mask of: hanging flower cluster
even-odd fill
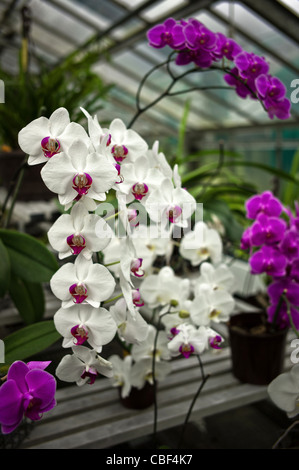
[[[48,239],[62,263],[50,282],[51,290],[61,302],[61,307],[54,316],[54,322],[57,330],[63,338],[63,347],[72,348],[73,354],[66,355],[58,366],[56,374],[61,380],[75,382],[79,385],[93,383],[99,373],[108,377],[112,377],[112,363],[99,356],[103,349],[118,333],[121,340],[131,344],[139,344],[151,337],[148,325],[139,312],[144,303],[133,281],[142,278],[153,261],[154,252],[161,253],[166,246],[165,240],[169,243],[174,226],[185,227],[196,208],[196,201],[182,186],[177,167],[172,170],[156,142],[151,150],[147,144],[135,131],[126,128],[121,119],[115,119],[107,129],[102,129],[96,117],[92,117],[82,108],[88,124],[88,133],[81,125],[71,122],[67,109],[59,108],[48,119],[41,117],[27,125],[19,134],[20,147],[29,154],[28,164],[32,165],[45,163],[41,171],[41,176],[46,186],[56,194],[67,212],[61,215],[49,230]],[[119,204],[117,229],[123,232],[119,238],[99,213],[110,189],[114,191]],[[157,230],[146,253],[139,254],[138,244],[149,228],[139,223],[133,201],[141,206]],[[108,310],[103,305],[111,302],[115,297],[122,297]],[[99,261],[98,254],[104,256],[104,264]]]
[[[257,55],[252,52],[244,51],[237,42],[221,33],[215,33],[211,31],[202,23],[195,18],[177,21],[169,17],[163,24],[156,25],[148,31],[147,36],[151,47],[158,48],[168,46],[177,52],[175,63],[180,66],[192,63],[202,69],[213,68],[214,64],[225,59],[232,63],[232,67],[223,69],[225,72],[224,79],[229,85],[234,87],[239,97],[244,98],[249,96],[253,99],[260,99],[272,120],[274,116],[280,119],[286,119],[290,117],[291,104],[286,95],[286,88],[280,80],[269,73],[269,64],[264,58]]]
[[[268,290],[270,305],[267,310],[269,321],[275,321],[280,328],[289,327],[291,321],[299,329],[299,314],[298,310],[299,304],[299,209],[297,205],[295,215],[287,208],[268,190],[259,195],[253,196],[246,202],[247,218],[255,221],[244,231],[241,241],[241,248],[250,251],[249,263],[253,274],[267,274],[271,280]]]

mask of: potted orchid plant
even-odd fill
[[[267,287],[267,305],[262,314],[241,314],[231,319],[229,328],[233,357],[234,373],[242,380],[251,383],[269,384],[282,370],[284,359],[286,334],[291,327],[298,337],[299,321],[299,314],[298,310],[299,294],[298,274],[297,273],[299,251],[298,206],[295,214],[268,190],[250,198],[246,204],[247,217],[252,221],[251,225],[245,229],[241,241],[241,248],[249,251],[249,261],[252,275],[264,275]]]
[[[173,87],[184,76],[209,70],[222,73],[230,89],[234,89],[241,98],[250,97],[260,102],[271,118],[288,119],[291,104],[285,96],[285,86],[269,73],[269,66],[265,59],[242,50],[236,42],[220,34],[215,34],[195,19],[177,21],[171,18],[148,31],[149,45],[156,48],[169,47],[173,50],[168,59],[161,65],[167,68],[171,81],[167,91],[143,108],[139,100],[142,87],[149,74],[143,80],[137,94],[137,111],[128,126],[116,117],[108,127],[102,127],[97,117],[80,108],[87,121],[87,131],[81,124],[71,121],[66,107],[57,108],[49,118],[39,116],[19,131],[19,146],[28,156],[28,165],[43,165],[40,174],[45,186],[55,194],[65,210],[48,232],[49,243],[57,255],[59,267],[50,279],[51,290],[62,305],[52,318],[56,331],[62,338],[62,348],[72,348],[72,353],[63,357],[55,372],[57,379],[82,386],[93,383],[101,375],[111,378],[113,385],[118,386],[123,400],[149,384],[153,386],[153,398],[155,406],[154,433],[156,433],[157,383],[167,377],[171,358],[181,356],[187,360],[193,353],[198,357],[202,380],[186,417],[188,422],[194,403],[208,378],[204,373],[201,356],[209,348],[220,348],[223,340],[214,327],[220,322],[227,322],[234,308],[232,274],[222,260],[223,248],[220,234],[202,220],[202,206],[184,185],[179,165],[171,166],[156,141],[151,147],[132,127],[137,118],[164,97],[174,95]],[[24,363],[17,360],[11,364],[0,388],[0,421],[3,433],[8,433],[19,426],[24,414],[35,421],[54,406],[54,379],[44,370],[48,363]],[[194,270],[193,275],[178,275],[171,263],[174,246]],[[124,358],[113,356],[105,358],[102,350],[114,339],[120,341],[125,352]],[[193,66],[176,75],[170,70],[173,64],[178,67]],[[114,194],[117,208],[107,202],[107,194]],[[155,264],[158,256],[164,257],[164,265]]]

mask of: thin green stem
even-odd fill
[[[120,298],[124,297],[123,296],[123,294],[120,294],[110,299],[103,301],[103,304],[107,304],[119,299]]]
[[[107,221],[114,218],[120,214],[120,210],[119,212],[116,212],[109,216],[103,219],[106,221]]]
[[[112,266],[120,263],[120,261],[114,261],[116,262],[112,262],[104,265],[106,267]]]

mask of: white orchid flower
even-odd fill
[[[197,290],[201,284],[206,284],[208,285],[214,290],[220,289],[228,292],[232,292],[234,287],[235,278],[228,266],[223,263],[216,267],[208,262],[203,262],[200,266],[200,276],[196,279],[194,283],[194,287],[195,295],[197,294]]]
[[[148,327],[148,333],[145,339],[141,342],[132,346],[131,352],[133,359],[137,362],[144,358],[152,358],[154,353],[157,362],[161,360],[169,360],[170,356],[167,345],[168,343],[168,338],[165,331],[159,331],[158,335],[156,349],[155,346],[155,339],[157,331],[153,325],[149,324]]]
[[[151,219],[163,227],[176,225],[180,227],[188,227],[188,222],[196,209],[196,201],[187,190],[180,187],[175,187],[171,179],[167,178],[162,181],[159,188],[158,188],[151,192],[146,201],[145,206]]]
[[[127,204],[136,200],[140,201],[143,205],[152,192],[160,186],[164,178],[163,174],[156,168],[152,168],[148,160],[145,156],[141,156],[133,163],[128,163],[122,166],[120,172],[123,181],[117,186],[120,192],[126,195],[126,202]]]
[[[51,114],[50,118],[42,117],[36,119],[30,123],[19,132],[18,137],[18,142],[20,147],[25,153],[29,155],[28,164],[33,165],[48,162],[55,155],[59,155],[63,152],[67,151],[75,139],[81,139],[88,146],[89,139],[87,134],[83,127],[77,123],[71,122],[68,111],[64,108],[59,108]]]
[[[114,236],[108,246],[103,250],[104,262],[107,265],[108,269],[112,271],[116,277],[119,277],[121,272],[125,280],[133,286],[132,277],[141,278],[144,276],[143,265],[143,259],[137,256],[134,246],[130,237],[120,238]]]
[[[111,379],[112,386],[117,387],[121,387],[121,397],[126,398],[129,394],[131,390],[132,385],[131,384],[131,376],[132,360],[132,356],[128,355],[122,359],[117,355],[113,355],[108,358],[113,367],[113,375]]]
[[[190,261],[193,266],[197,266],[202,262],[211,259],[212,263],[216,264],[220,262],[222,257],[222,241],[220,235],[215,229],[210,228],[203,222],[201,221],[196,223],[194,229],[184,235],[181,241],[179,250],[182,257]]]
[[[76,346],[72,348],[73,354],[71,354],[64,356],[58,365],[55,373],[58,378],[59,379],[66,382],[75,382],[79,386],[86,384],[93,384],[99,374],[103,375],[108,378],[112,377],[113,373],[112,364],[97,354],[96,350],[92,350],[84,346]]]
[[[153,264],[158,256],[165,256],[166,261],[168,261],[173,253],[174,245],[171,239],[171,233],[169,230],[165,231],[160,231],[159,228],[152,225],[148,226],[141,224],[132,231],[131,239],[138,257],[142,258],[143,262],[142,267],[146,274],[150,272]]]
[[[146,156],[149,162],[151,167],[156,168],[167,178],[172,178],[172,173],[173,175],[172,169],[167,160],[163,152],[159,152],[159,142],[155,141],[152,147],[152,149],[148,149],[147,153],[146,151]]]
[[[274,379],[268,386],[268,393],[271,399],[275,404],[279,408],[286,412],[289,418],[292,418],[299,414],[299,364],[295,364],[290,371],[281,374]]]
[[[64,339],[63,340],[62,346],[66,348],[72,347],[75,345],[81,345],[86,342],[95,350],[100,353],[103,346],[109,343],[114,338],[117,329],[116,324],[111,314],[104,307],[94,308],[89,305],[75,305],[65,310],[64,308],[60,308],[55,314],[53,318],[56,329]]]
[[[119,337],[121,340],[130,344],[140,343],[146,339],[149,331],[149,328],[147,323],[139,312],[136,310],[134,318],[127,309],[127,305],[125,299],[121,298],[112,306],[111,306],[109,310],[117,326],[117,330]]]
[[[234,297],[226,291],[220,289],[216,290],[212,289],[210,285],[206,284],[203,284],[197,287],[196,296],[194,297],[190,311],[191,318],[195,325],[199,326],[201,325],[208,326],[212,321],[217,323],[228,321],[235,305]]]
[[[207,349],[211,346],[217,349],[223,340],[221,336],[211,328],[206,328],[205,326],[201,326],[197,329],[194,325],[187,323],[179,325],[176,329],[176,334],[174,334],[173,339],[169,340],[168,347],[170,352],[173,357],[179,356],[181,353],[185,358],[189,358],[192,353],[198,355],[203,353]]]
[[[144,302],[140,293],[139,288],[135,288],[132,283],[126,280],[121,270],[120,269],[119,276],[119,285],[128,310],[135,319],[139,311],[139,307],[144,306]]]
[[[154,382],[153,377],[153,368],[152,359],[148,358],[144,358],[133,364],[131,371],[130,377],[132,386],[133,386],[141,390],[148,381],[152,386]],[[162,382],[171,372],[171,363],[163,361],[158,362],[158,360],[155,364],[155,378],[157,382]]]
[[[109,149],[113,157],[117,163],[125,163],[134,162],[140,156],[144,155],[148,148],[148,146],[144,139],[135,131],[131,129],[127,129],[125,124],[121,119],[115,118],[111,123],[109,127],[110,128],[104,131],[109,134],[110,138]]]
[[[65,308],[71,307],[74,303],[79,304],[84,302],[90,304],[93,308],[98,308],[102,301],[106,300],[113,294],[115,287],[115,280],[106,267],[100,264],[94,263],[90,260],[88,260],[80,253],[74,263],[67,263],[58,269],[58,270],[52,277],[50,281],[51,288],[55,296],[62,301],[62,307]]]
[[[70,214],[63,214],[57,219],[48,232],[48,237],[51,247],[58,252],[58,258],[63,259],[71,255],[77,255],[81,253],[88,259],[91,259],[93,253],[101,251],[109,244],[113,234],[111,229],[104,219],[94,214],[90,214],[84,205],[80,201],[73,206]]]
[[[58,195],[59,200],[61,204],[67,207],[73,202],[82,198],[91,200],[89,210],[95,210],[95,206],[94,200],[102,201],[106,199],[106,193],[114,184],[117,178],[117,171],[111,163],[104,156],[97,153],[90,153],[86,144],[82,141],[75,139],[67,151],[53,156],[41,170],[41,176],[44,182],[49,189]]]
[[[140,286],[140,292],[144,301],[150,308],[154,308],[168,304],[178,305],[179,304],[188,298],[190,291],[190,281],[187,279],[182,279],[175,275],[174,271],[171,267],[165,266],[160,270],[158,274],[150,274],[143,280]]]

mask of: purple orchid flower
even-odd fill
[[[265,108],[266,108],[271,119],[276,116],[280,119],[286,119],[290,117],[290,112],[291,104],[289,100],[285,97],[286,93],[286,87],[277,77],[273,77],[268,74],[262,74],[256,78],[255,83],[259,97],[263,100]]]
[[[215,59],[219,60],[225,57],[232,62],[236,56],[240,53],[242,52],[242,48],[237,42],[221,33],[216,33],[217,41],[215,50],[213,52]]]
[[[288,328],[292,325],[290,325],[290,321],[288,313],[288,309],[286,304],[284,301],[280,307],[277,319],[276,320],[276,325],[281,329]],[[293,323],[296,329],[299,330],[299,313],[297,309],[291,306],[290,307],[290,314],[292,318]],[[273,323],[277,308],[277,304],[274,304],[269,306],[267,310],[268,317],[269,323]]]
[[[244,99],[248,96],[252,98],[254,97],[253,93],[255,93],[256,89],[254,80],[252,79],[247,79],[245,84],[245,80],[241,77],[237,68],[238,67],[233,67],[230,71],[230,73],[225,74],[224,77],[223,77],[227,84],[231,86],[235,87],[235,90],[238,96]]]
[[[283,240],[285,234],[286,228],[286,223],[285,221],[275,217],[269,217],[263,213],[260,213],[251,228],[251,241],[252,245],[256,246],[267,245],[272,245],[277,243]]]
[[[217,44],[217,38],[216,34],[211,31],[198,21],[194,20],[185,25],[183,29],[186,41],[186,45],[189,49],[196,50],[200,49],[201,50],[210,51],[214,50]]]
[[[270,276],[277,277],[283,277],[286,273],[287,260],[285,256],[276,248],[271,246],[264,245],[261,249],[254,253],[249,260],[250,265],[252,270],[252,274],[257,274],[266,273]]]
[[[263,74],[267,74],[269,70],[269,65],[263,57],[258,56],[253,53],[248,52],[244,51],[237,55],[234,61],[236,66],[239,71],[240,76],[245,79],[251,79],[255,80],[258,76]]]
[[[269,216],[279,217],[283,210],[283,206],[279,200],[273,195],[271,191],[266,191],[260,195],[253,196],[247,200],[246,205],[247,214],[247,218],[252,219],[256,219],[259,213],[263,213]]]
[[[280,245],[279,247],[282,253],[290,260],[292,260],[299,257],[299,233],[295,230],[291,229],[286,231],[285,235],[281,241]]]
[[[241,238],[240,247],[243,250],[248,250],[252,247],[251,238],[251,227],[247,227],[244,231]]]
[[[299,306],[299,284],[293,280],[289,278],[285,278],[283,279],[274,281],[273,283],[268,286],[268,294],[272,304],[277,303],[282,295],[284,294],[291,304],[296,305],[294,306]]]
[[[155,48],[162,48],[168,46],[174,49],[181,49],[185,47],[185,37],[183,31],[183,26],[176,21],[176,20],[172,18],[168,18],[163,24],[159,24],[150,29],[147,33],[147,37],[149,41],[149,45]]]
[[[177,56],[176,59],[176,65],[186,65],[192,62],[194,62],[198,67],[202,68],[206,68],[210,67],[214,59],[211,53],[207,51],[199,49],[197,50],[190,50],[186,49],[186,50],[179,51]]]
[[[56,404],[55,398],[56,386],[56,381],[54,377],[44,370],[51,362],[30,362],[27,364],[21,361],[16,361],[10,367],[7,375],[7,379],[0,388],[0,421],[2,428],[2,433],[6,434],[10,433],[19,426],[24,416],[34,421],[41,419],[43,413],[52,409]]]
[[[299,283],[299,258],[296,258],[291,261],[288,266],[288,273],[289,277],[293,279],[297,282]]]

